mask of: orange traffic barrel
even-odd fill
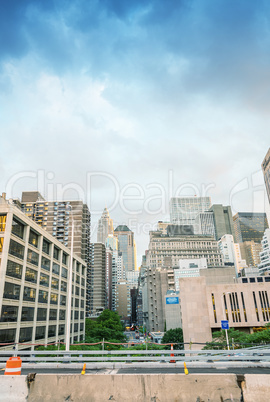
[[[22,361],[20,357],[10,357],[7,362],[4,375],[21,375],[21,369]]]
[[[176,361],[172,359],[171,361],[170,359],[170,363],[176,363]],[[173,344],[171,344],[171,351],[173,351]],[[174,353],[171,353],[170,356],[173,357],[174,357]]]

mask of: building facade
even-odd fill
[[[46,201],[39,192],[22,192],[21,208],[24,213],[54,237],[66,247],[71,248],[72,226],[72,221],[74,226],[74,234],[73,249],[75,254],[84,260],[87,264],[87,304],[86,311],[89,311],[90,307],[90,293],[91,285],[90,280],[91,276],[90,269],[91,269],[90,262],[91,257],[90,240],[91,215],[88,206],[81,201]]]
[[[70,250],[60,242],[23,213],[15,206],[8,203],[0,196],[0,309],[1,313],[0,326],[0,343],[15,343],[22,344],[26,342],[34,344],[52,342],[65,341],[67,318],[67,308],[69,300],[68,289],[68,284],[70,280]],[[86,297],[86,273],[87,269],[85,261],[74,254],[73,261],[71,315],[71,343],[84,340]],[[18,347],[23,348],[23,344]]]
[[[195,226],[195,219],[198,214],[202,212],[205,212],[209,210],[211,206],[211,197],[200,197],[194,196],[192,197],[172,197],[170,200],[170,221],[172,224],[191,225]],[[197,231],[195,229],[195,234]]]
[[[101,217],[98,222],[97,238],[97,242],[105,244],[107,239],[109,235],[113,235],[114,232],[113,227],[113,220],[111,219],[107,208],[104,208],[104,210]]]
[[[259,213],[239,212],[233,216],[236,243],[242,243],[248,241],[253,241],[256,243],[260,243],[263,237],[265,231],[268,227],[268,223],[266,213]]]
[[[216,238],[216,233],[214,220],[214,216],[213,212],[202,212],[198,214],[197,215],[195,219],[195,224],[196,234],[200,234],[205,235],[212,236]]]
[[[87,314],[91,316],[96,316],[100,314],[103,310],[107,308],[106,278],[106,249],[104,243],[91,243],[91,286],[92,286],[90,294],[90,308]]]
[[[219,240],[223,235],[228,234],[232,235],[234,237],[234,241],[236,241],[235,235],[235,231],[233,222],[233,218],[231,208],[230,206],[224,206],[221,204],[213,204],[210,209],[210,213],[211,211],[213,213],[213,217],[215,229],[216,240]]]
[[[261,275],[270,275],[270,229],[266,229],[261,243],[262,247],[262,250],[260,254],[260,262],[258,266],[259,270]]]
[[[126,271],[133,271],[137,269],[136,262],[136,249],[134,237],[134,233],[125,225],[119,225],[114,231],[114,236],[117,237],[118,241],[118,248],[119,250],[122,254],[124,267]]]
[[[193,342],[192,349],[201,349],[205,343],[212,340],[212,332],[220,330],[221,326],[221,320],[228,319],[230,328],[233,328],[247,332],[252,332],[253,328],[259,327],[263,326],[270,321],[270,283],[268,282],[217,284],[208,284],[206,277],[201,276],[196,278],[183,278],[179,280],[179,286],[180,290],[179,295],[184,342]],[[192,296],[192,303],[189,301]]]
[[[267,192],[269,202],[270,204],[270,147],[262,163],[262,169],[263,171],[265,184]]]
[[[223,257],[218,247],[217,242],[213,237],[200,235],[165,235],[158,231],[151,231],[150,236],[149,249],[147,255],[147,267],[151,267],[154,268],[166,266],[173,267],[178,267],[179,263],[179,259],[197,259],[206,258],[208,267],[219,266],[223,266]]]

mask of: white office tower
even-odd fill
[[[119,239],[112,234],[109,234],[107,238],[105,243],[106,247],[106,248],[110,248],[114,251],[119,249],[118,240]]]
[[[214,213],[212,212],[201,212],[200,214],[199,212],[195,218],[194,229],[194,233],[197,234],[208,235],[212,236],[216,239],[216,233],[214,219]]]
[[[112,271],[111,292],[111,296],[112,294],[111,303],[111,309],[116,312],[116,299],[117,295],[116,294],[117,286],[118,282],[125,280],[125,276],[126,272],[124,268],[122,253],[116,250],[113,251],[112,260]]]
[[[108,236],[114,233],[113,228],[113,220],[111,219],[107,208],[104,208],[104,210],[101,217],[98,222],[97,242],[105,244]]]
[[[223,254],[224,260],[225,265],[232,265],[232,263],[235,267],[236,277],[238,277],[238,272],[239,274],[240,270],[247,267],[246,262],[246,261],[242,259],[239,244],[234,243],[234,240],[232,235],[231,235],[225,234],[227,235],[222,236],[220,240],[218,241],[218,245],[222,254]]]
[[[180,259],[179,262],[179,268],[174,269],[175,286],[175,290],[179,292],[179,278],[193,277],[197,277],[200,276],[200,270],[203,269],[207,269],[207,259],[205,258],[200,258],[198,259]]]
[[[262,246],[262,251],[260,254],[260,263],[258,267],[261,275],[269,275],[270,273],[270,229],[266,229],[262,240],[261,242]]]
[[[192,197],[172,197],[170,201],[170,222],[174,224],[186,225],[190,225],[195,226],[195,220],[198,214],[209,210],[211,206],[211,197],[200,197],[194,196]]]

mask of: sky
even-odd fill
[[[1,143],[0,166],[0,192],[6,192],[8,198],[20,198],[22,191],[39,190],[48,199],[82,199],[87,202],[92,214],[92,241],[96,240],[97,221],[106,205],[115,224],[126,224],[134,231],[138,252],[138,263],[148,244],[148,232],[153,229],[158,220],[169,220],[169,198],[175,195],[211,196],[212,202],[232,206],[233,213],[240,211],[269,212],[269,205],[266,199],[261,164],[270,146],[270,3],[266,0],[149,0],[1,0],[0,5],[0,123]]]

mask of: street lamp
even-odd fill
[[[74,232],[74,223],[72,209],[71,212],[72,228],[71,233],[71,245],[70,262],[69,266],[68,285],[68,293],[67,308],[66,329],[66,351],[69,351],[70,347],[70,336],[71,316],[71,310],[72,290],[72,283],[73,263],[73,252]]]
[[[227,294],[231,294],[231,292],[223,292],[222,297],[222,302],[223,310],[224,320],[228,321],[227,320],[225,308],[224,301],[224,296]],[[230,350],[229,343],[228,335],[228,331],[225,327],[226,341],[227,345],[227,349]],[[225,299],[226,301],[226,298]]]

